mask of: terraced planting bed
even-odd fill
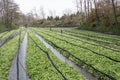
[[[64,80],[62,79],[71,80],[75,80],[73,79],[82,80],[86,80],[86,78],[85,78],[81,75],[80,74],[80,73],[74,70],[74,69],[64,62],[63,62],[59,59],[48,49],[43,45],[43,43],[32,34],[28,35],[32,37],[30,38],[29,39],[28,55],[27,60],[27,66],[28,72],[32,80],[36,80],[40,79],[45,80]],[[54,64],[51,64],[50,58],[59,70],[58,72],[53,65]],[[49,53],[49,58],[48,56]],[[62,72],[62,76],[61,74]],[[64,78],[63,76],[64,74]],[[36,43],[38,44],[35,44]]]
[[[106,46],[113,49],[118,50],[120,51],[119,48],[120,50],[120,38],[119,40],[120,37],[118,36],[105,34],[97,33],[89,31],[85,31],[79,30],[79,31],[74,29],[70,29],[72,30],[68,29],[52,29],[53,32],[61,32],[61,30],[62,30],[62,33],[67,35],[76,37],[87,41],[88,39],[89,42],[96,43],[103,46]]]
[[[0,67],[0,80],[7,80],[9,75],[9,71],[13,61],[14,57],[15,57],[19,47],[19,39],[20,37],[20,42],[22,42],[24,34],[26,33],[24,32],[22,32],[21,34],[21,38],[19,35],[14,38],[4,45],[5,46],[0,47],[0,64],[1,62]]]
[[[5,32],[0,35],[0,42],[4,40],[10,36],[14,35],[15,33],[19,32],[20,29],[16,29],[18,30],[14,30],[7,32]]]
[[[0,64],[1,62],[0,69],[0,80],[11,80],[15,77],[16,80],[68,80],[119,80],[120,78],[120,38],[119,36],[104,34],[88,31],[72,29],[62,28],[25,28],[20,28],[20,29],[9,31],[11,32],[6,32],[0,33],[0,41],[2,41],[20,31],[21,31],[21,36],[20,33],[14,37],[2,46],[0,48]],[[24,74],[24,79],[21,75],[22,71],[25,75]]]
[[[49,28],[48,30],[44,29],[34,29],[35,31],[45,39],[52,45],[58,49],[62,54],[75,62],[80,65],[84,66],[94,74],[98,74],[99,75],[101,79],[120,79],[120,73],[119,75],[120,71],[119,69],[120,67],[120,61],[119,57],[120,53],[119,55],[120,52],[114,51],[113,50],[104,48],[105,47],[91,45],[84,42],[76,41],[78,40],[72,39],[67,37],[67,38],[61,34],[58,35],[57,33],[49,31]],[[81,61],[77,61],[72,57],[74,56],[80,59]],[[91,65],[91,67],[87,65],[86,64],[86,63],[90,65]],[[83,64],[84,63],[82,61],[87,62]],[[96,70],[97,68],[97,72]]]

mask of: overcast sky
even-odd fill
[[[49,15],[50,11],[51,9],[51,11],[55,11],[56,15],[62,16],[60,15],[62,15],[64,10],[66,9],[70,9],[74,12],[76,12],[75,1],[76,0],[15,0],[15,1],[19,6],[21,11],[26,14],[27,13],[28,13],[34,9],[36,8],[38,11],[40,7],[43,7],[47,15]]]

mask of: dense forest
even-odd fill
[[[39,15],[35,10],[27,14],[26,15],[21,12],[20,13],[19,6],[12,0],[0,0],[0,26],[6,26],[1,28],[8,28],[10,29],[15,27],[19,25],[25,25],[37,27],[73,27],[83,29],[98,31],[107,33],[118,34],[120,33],[120,1],[118,0],[75,0],[76,8],[77,8],[77,12],[73,14],[71,9],[67,9],[64,11],[64,15],[60,17],[55,15],[54,11],[50,11],[51,16],[46,16],[46,15],[45,11],[43,7],[40,8]]]

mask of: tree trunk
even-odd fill
[[[116,12],[115,3],[114,5],[114,0],[112,0],[113,12],[115,23],[116,27],[118,24]]]
[[[87,0],[88,10],[88,16],[89,18],[90,8],[90,0]]]
[[[85,22],[87,19],[87,2],[88,1],[84,0],[84,4],[85,14]]]
[[[98,10],[97,9],[96,0],[94,0],[95,10],[96,17],[97,25],[99,25],[100,20],[99,19]]]
[[[82,0],[80,0],[80,7],[81,11],[80,9],[81,15],[81,23],[84,23],[83,16],[83,11],[82,7],[83,9],[83,4]]]

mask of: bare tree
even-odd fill
[[[87,16],[87,0],[84,0],[84,8],[85,18],[84,16],[86,22]]]
[[[46,15],[43,7],[40,7],[40,11],[39,9],[40,13],[40,18],[44,20],[45,19],[45,15]]]
[[[33,14],[35,18],[39,19],[39,15],[38,15],[36,7],[34,7],[32,11],[27,14]]]
[[[54,19],[56,16],[56,11],[54,10],[49,10],[49,15],[53,17]]]
[[[88,10],[87,14],[89,15],[87,15],[89,18],[90,8],[90,0],[87,0],[87,6]]]
[[[81,14],[80,13],[81,17],[81,23],[85,22],[84,21],[83,10],[83,0],[80,0],[79,4],[80,2],[80,12]]]
[[[77,12],[79,12],[79,2],[80,1],[76,0],[76,4]]]
[[[3,17],[4,24],[5,24],[7,28],[10,28],[12,26],[13,20],[14,18],[15,20],[15,15],[19,12],[17,12],[19,9],[17,4],[13,2],[15,1],[12,0],[1,0],[2,4],[2,12],[1,13]]]
[[[65,15],[70,16],[72,14],[72,10],[70,9],[65,9],[63,12],[63,14],[67,14]]]
[[[0,20],[3,21],[3,13],[4,9],[3,0],[0,0]]]

